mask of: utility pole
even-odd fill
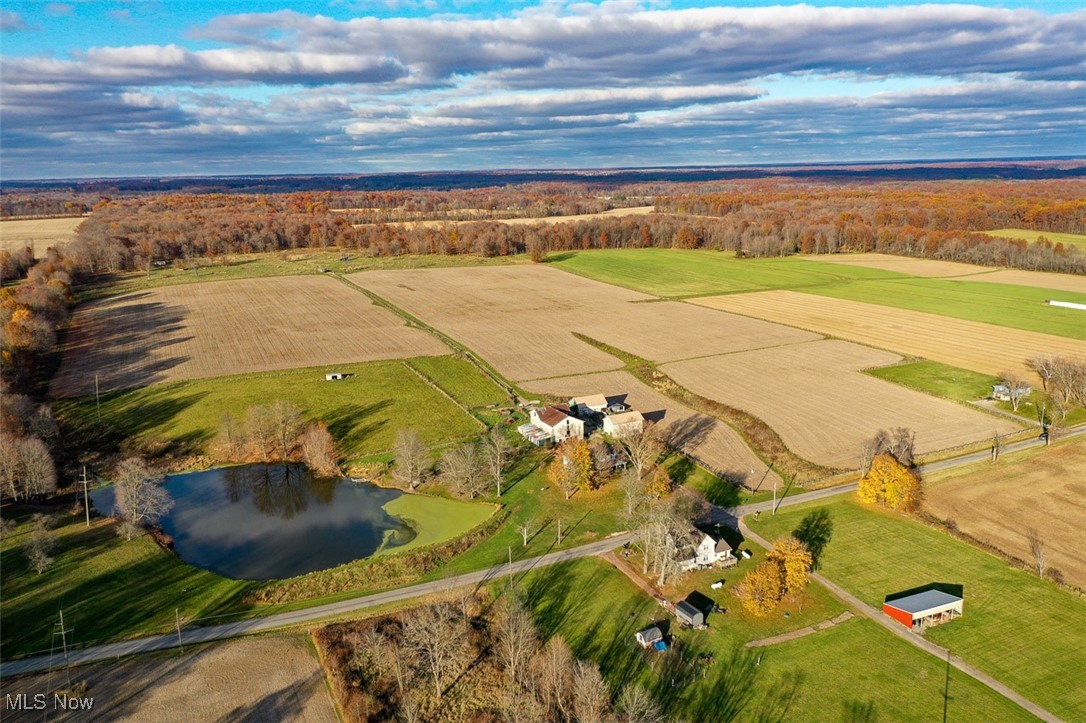
[[[561,524],[561,520],[562,519],[558,518],[557,523],[557,544],[561,544],[562,540]]]
[[[776,501],[777,485],[777,480],[778,479],[774,478],[773,487],[772,515],[775,516],[776,511],[777,507]]]
[[[69,632],[65,627],[62,608],[59,612],[59,621],[58,625],[60,630],[54,633],[54,635],[61,635],[62,647],[65,663],[67,686],[71,690],[70,665],[69,656],[67,646],[66,635]]]
[[[175,607],[175,620],[178,639],[179,645],[182,655],[184,652],[181,629],[181,619],[179,615],[179,609]]]
[[[86,526],[90,528],[89,507],[88,478],[87,477],[86,467],[84,464],[83,469],[81,482],[84,488],[85,506]]]

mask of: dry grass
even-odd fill
[[[815,261],[861,266],[900,273],[912,276],[933,278],[962,276],[975,274],[992,273],[992,268],[964,263],[872,253],[858,253],[854,254],[822,254],[808,257]]]
[[[780,290],[696,299],[692,303],[787,324],[910,355],[942,362],[954,366],[994,375],[1010,370],[1034,376],[1023,367],[1024,360],[1034,356],[1051,354],[1075,357],[1086,356],[1086,342],[1074,339],[873,304]]]
[[[796,454],[820,464],[841,468],[857,467],[861,444],[879,429],[903,426],[915,430],[918,450],[922,453],[953,447],[1019,429],[1011,422],[862,374],[861,369],[895,363],[900,359],[897,355],[837,340],[826,340],[667,364],[660,368],[681,385],[695,393],[744,410],[767,422]]]
[[[158,722],[183,720],[198,721],[249,720],[253,721],[294,720],[335,723],[338,719],[319,662],[305,640],[295,635],[242,639],[158,657],[139,657],[119,663],[111,662],[76,668],[71,673],[73,685],[86,682],[86,696],[93,697],[92,720]],[[47,694],[50,721],[89,719],[86,713],[54,711],[52,694],[65,686],[63,672],[4,681],[5,694]]]
[[[1086,441],[1079,439],[1022,454],[1004,457],[996,464],[940,475],[929,485],[925,505],[928,511],[945,520],[952,519],[963,532],[1006,553],[1029,563],[1033,560],[1025,530],[1030,527],[1040,530],[1045,541],[1048,566],[1061,570],[1068,582],[1086,588],[1086,525]]]
[[[239,280],[165,287],[104,300],[78,308],[67,336],[62,364],[52,384],[54,397],[77,396],[94,392],[94,376],[99,374],[101,391],[144,386],[155,383],[263,371],[449,353],[444,345],[423,331],[407,328],[399,317],[371,303],[364,295],[329,277],[307,276]]]
[[[968,280],[977,281],[1035,287],[1086,294],[1086,276],[1021,270],[1002,270],[989,274],[979,275]]]
[[[619,360],[573,337],[574,331],[652,361],[667,361],[746,350],[815,339],[813,334],[736,315],[723,314],[677,302],[662,302],[643,294],[537,265],[527,266],[366,272],[349,277],[353,282],[372,291],[467,345],[515,381],[613,370],[623,366]]]
[[[475,223],[481,221],[488,221],[510,225],[526,225],[543,224],[548,225],[601,218],[634,216],[635,215],[646,215],[654,212],[655,206],[618,208],[598,213],[571,215],[565,216],[529,217],[498,219],[484,217],[487,211],[478,211],[479,218],[470,220],[459,221],[453,220],[429,220],[392,222],[385,224],[391,226],[403,226],[407,228],[438,228],[448,225],[455,225],[465,223]],[[356,228],[370,224],[355,224]],[[454,213],[463,213],[468,210],[458,210]],[[474,216],[476,210],[471,210]]]
[[[618,371],[534,381],[526,385],[530,391],[557,396],[563,398],[601,393],[609,398],[617,397],[666,429],[671,428],[677,435],[681,449],[718,475],[734,482],[752,487],[761,482],[771,484],[778,476],[768,472],[766,464],[754,454],[735,431],[727,425],[691,409],[653,390],[625,371]]]
[[[58,218],[0,221],[0,248],[12,251],[31,245],[36,257],[42,256],[48,247],[64,243],[73,239],[76,228],[84,221],[83,217]]]

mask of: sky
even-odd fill
[[[477,0],[330,0],[306,2],[180,0],[28,2],[5,0],[0,7],[0,176],[3,180],[81,177],[393,172],[435,170],[578,168],[1071,156],[1086,156],[1086,3],[1061,0],[968,4],[936,3],[909,5],[857,0],[784,6],[748,1],[719,6],[694,0],[493,2]]]

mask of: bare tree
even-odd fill
[[[536,690],[545,706],[551,710],[554,717],[560,720],[569,720],[572,707],[573,665],[574,659],[569,647],[560,636],[554,635],[532,659],[531,666]]]
[[[523,546],[527,547],[530,536],[535,524],[532,519],[526,519],[517,525],[517,530],[521,533],[522,537]]]
[[[276,422],[272,409],[266,406],[254,405],[247,410],[246,429],[250,442],[262,460],[267,461],[271,459],[276,435]]]
[[[459,494],[472,499],[482,493],[488,483],[486,472],[485,461],[480,453],[478,446],[472,443],[468,443],[446,451],[442,455],[439,465],[441,476],[455,487]]]
[[[456,617],[454,610],[445,602],[411,610],[403,614],[403,636],[404,646],[415,654],[433,682],[435,696],[442,698],[445,685],[455,671],[464,663],[468,652],[466,622]]]
[[[656,425],[650,422],[646,422],[639,431],[620,434],[618,440],[623,449],[630,464],[636,472],[639,479],[644,476],[646,469],[658,459],[663,449],[663,441]]]
[[[1005,389],[1013,411],[1017,412],[1023,398],[1030,393],[1031,387],[1025,380],[1013,373],[1005,372],[1000,376],[1000,382]]]
[[[403,429],[398,432],[394,448],[395,465],[393,469],[393,476],[400,482],[414,489],[424,482],[429,471],[430,463],[428,451],[416,429]]]
[[[1026,529],[1027,537],[1032,557],[1034,561],[1034,567],[1039,577],[1043,577],[1046,566],[1046,546],[1045,541],[1041,534],[1037,529],[1031,527]]]
[[[302,456],[308,466],[319,474],[330,476],[339,475],[339,455],[337,451],[335,442],[325,425],[321,423],[315,423],[307,426],[302,436],[301,443]]]
[[[1048,383],[1052,377],[1052,373],[1054,358],[1050,356],[1039,356],[1028,359],[1025,363],[1026,367],[1038,374],[1042,381],[1043,389],[1048,392]]]
[[[486,469],[490,482],[495,485],[497,497],[501,497],[503,477],[512,459],[513,449],[504,432],[499,426],[494,426],[483,441],[483,453],[486,464]]]
[[[624,492],[625,514],[628,519],[633,519],[639,507],[648,501],[645,485],[637,470],[631,466],[623,473],[620,483],[620,487]]]
[[[139,527],[146,523],[153,523],[172,508],[173,500],[162,485],[164,477],[154,472],[144,460],[136,457],[126,459],[119,464],[115,473],[115,508],[122,519],[121,532],[128,540],[132,539]]]
[[[216,444],[219,449],[227,458],[232,460],[238,457],[244,437],[239,424],[233,414],[225,412],[220,419]]]
[[[665,723],[667,719],[659,706],[645,689],[631,683],[623,689],[617,701],[616,709],[624,723]]]
[[[596,665],[583,661],[577,661],[574,666],[573,677],[572,705],[574,718],[580,723],[604,723],[610,704],[610,692]]]
[[[878,455],[886,453],[891,455],[904,466],[911,467],[914,461],[915,441],[915,433],[907,428],[900,427],[889,431],[885,430],[880,430],[871,438],[865,441],[861,447],[861,470],[866,475],[870,470],[872,462]]]
[[[296,404],[283,400],[276,400],[270,407],[276,443],[279,448],[282,459],[287,459],[290,455],[293,446],[301,431],[302,425],[301,410]]]
[[[539,647],[538,636],[533,619],[519,598],[514,595],[510,595],[503,606],[497,622],[496,654],[501,665],[511,680],[521,683],[528,664]]]
[[[41,574],[55,561],[49,554],[56,544],[56,540],[49,534],[48,525],[49,520],[45,515],[37,513],[32,516],[32,528],[28,538],[23,547],[24,554],[31,568],[35,570],[37,574]]]

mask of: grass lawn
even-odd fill
[[[66,434],[82,434],[90,446],[96,440],[104,440],[106,445],[131,437],[168,440],[183,452],[202,452],[216,435],[223,415],[229,412],[242,422],[248,407],[284,399],[299,405],[306,419],[323,421],[341,446],[341,451],[349,460],[378,453],[393,447],[397,429],[415,427],[429,444],[480,434],[483,426],[398,361],[383,361],[193,380],[110,393],[102,396],[102,423],[98,424],[93,396],[53,403]],[[448,364],[453,375],[466,363],[449,356],[426,360],[432,369]],[[325,371],[340,371],[355,374],[351,379],[334,383],[324,381]]]
[[[1086,248],[1086,235],[1029,230],[1025,229],[999,229],[980,232],[991,236],[1015,239],[1020,239],[1032,242],[1043,236],[1053,243],[1062,243]]]
[[[937,396],[960,402],[966,402],[984,399],[991,395],[993,385],[998,384],[998,380],[994,377],[930,360],[924,360],[868,370],[869,375]]]
[[[792,630],[838,615],[844,608],[819,587],[811,588],[802,612],[793,608],[788,619],[781,610],[760,620],[746,617],[736,610],[710,617],[707,631],[672,631],[690,656],[708,655],[713,663],[696,671],[689,683],[671,684],[686,677],[665,654],[644,652],[634,644],[633,633],[653,622],[668,619],[668,615],[622,574],[600,559],[584,559],[532,572],[519,581],[519,588],[533,610],[543,635],[561,634],[577,656],[597,662],[613,690],[632,682],[646,687],[671,715],[693,720],[936,720],[942,715],[945,666],[867,621],[856,619],[790,642],[752,650],[741,648],[744,642]],[[1027,715],[971,679],[954,671],[951,675],[949,716],[954,720],[1029,720]],[[494,590],[504,590],[504,582],[497,582]]]
[[[672,453],[662,463],[676,486],[687,487],[701,492],[710,503],[724,507],[731,507],[763,501],[772,497],[772,491],[750,492],[716,476],[679,454]]]
[[[146,536],[127,542],[114,533],[114,525],[102,519],[92,520],[92,526],[87,528],[82,515],[57,517],[58,524],[51,533],[58,543],[52,554],[56,562],[39,576],[29,568],[20,549],[30,528],[29,516],[19,517],[13,530],[5,534],[0,545],[0,581],[3,603],[0,630],[4,659],[49,650],[59,609],[63,609],[66,626],[74,631],[70,640],[82,644],[138,634],[164,633],[173,629],[175,608],[187,619],[235,609],[250,583],[231,580],[188,565],[164,551]]]
[[[1061,717],[1071,720],[1086,718],[1086,666],[1082,665],[1086,633],[1086,601],[1022,571],[1010,568],[998,558],[915,521],[866,507],[846,498],[823,504],[833,515],[834,535],[821,560],[825,576],[880,609],[886,595],[935,582],[964,585],[965,601],[963,618],[930,631],[927,636]],[[771,538],[791,531],[814,505],[806,505],[749,522],[754,530]]]
[[[428,378],[444,391],[468,408],[474,408],[506,404],[510,402],[509,397],[474,365],[465,359],[453,356],[421,357],[412,359],[407,363]]]
[[[785,289],[912,310],[1086,340],[1086,328],[1080,311],[1044,305],[1053,292],[1043,288],[947,279],[918,278],[904,274],[856,266],[818,262],[805,257],[758,259],[737,259],[728,254],[711,251],[683,251],[667,249],[624,249],[600,251],[572,252],[553,256],[550,262],[557,268],[658,296],[679,298],[778,289]],[[1086,294],[1060,292],[1060,299],[1086,304]]]
[[[384,549],[377,554],[394,554],[437,543],[460,536],[486,521],[496,511],[493,506],[428,495],[405,494],[386,503],[383,508],[388,514],[408,520],[418,533],[412,541],[405,545]]]

